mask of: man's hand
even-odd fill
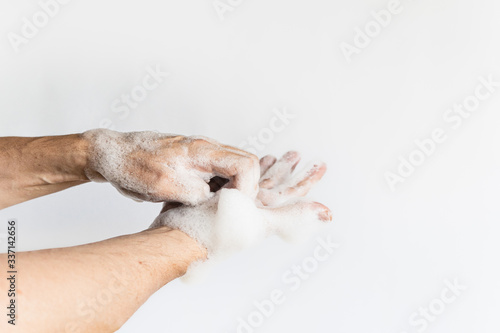
[[[331,211],[323,204],[301,198],[307,194],[314,185],[322,178],[326,171],[326,165],[322,163],[315,163],[304,171],[293,176],[293,172],[300,160],[299,154],[295,152],[288,152],[279,160],[271,156],[266,156],[260,161],[261,171],[260,189],[256,199],[252,200],[236,192],[222,190],[209,200],[198,206],[193,207],[172,203],[165,203],[160,214],[149,228],[156,228],[163,225],[184,231],[197,241],[201,247],[208,250],[209,255],[217,255],[223,249],[231,248],[233,252],[251,245],[272,234],[276,234],[288,240],[300,239],[309,235],[311,230],[315,229],[319,222],[328,222],[332,220]]]
[[[207,200],[214,194],[210,192],[209,182],[213,177],[220,177],[229,180],[226,188],[235,188],[254,199],[258,190],[259,162],[257,157],[247,152],[225,145],[204,137],[190,137],[167,135],[154,132],[142,132],[122,133],[101,129],[85,132],[84,137],[89,143],[89,162],[86,172],[88,178],[94,181],[108,181],[122,193],[137,200],[177,202],[190,205],[195,205]]]
[[[258,190],[259,162],[257,157],[242,150],[224,145],[207,138],[178,136],[149,132],[122,133],[101,129],[73,135],[37,137],[0,137],[0,209],[75,186],[86,183],[90,180],[103,182],[108,181],[122,193],[137,200],[179,202],[185,204],[194,205],[204,201],[211,197],[212,193],[227,182],[226,187],[237,189],[254,199]]]
[[[259,184],[260,189],[257,197],[257,201],[264,206],[279,206],[295,198],[306,196],[315,184],[320,181],[326,172],[327,168],[325,163],[321,162],[313,163],[311,166],[295,176],[292,175],[301,158],[298,152],[290,151],[278,160],[274,156],[268,155],[260,159],[261,177]],[[302,202],[301,204],[308,206],[307,209],[317,211],[320,219],[325,222],[332,220],[331,212],[325,205],[315,202]]]

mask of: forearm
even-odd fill
[[[191,262],[205,258],[206,254],[193,239],[179,231],[162,227],[135,234],[123,236],[95,243],[74,247],[21,253],[17,255],[19,281],[17,294],[19,307],[15,332],[57,332],[61,331],[96,332],[114,332],[156,291],[170,281],[184,274]],[[6,299],[6,283],[2,281],[3,286],[0,299]],[[0,259],[6,263],[5,254]],[[0,325],[7,325],[5,319]]]
[[[90,181],[85,174],[88,157],[88,144],[79,133],[70,135],[39,137],[32,138],[20,137],[8,137],[0,138],[0,209],[25,201],[62,190],[72,186],[78,185]]]

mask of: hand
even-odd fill
[[[260,159],[261,177],[259,184],[260,189],[257,198],[261,205],[266,206],[277,206],[295,198],[306,196],[314,185],[319,182],[326,172],[327,168],[325,163],[319,162],[313,164],[302,172],[293,177],[292,175],[301,158],[298,152],[289,151],[278,161],[274,156],[268,155]],[[325,206],[316,202],[304,202],[303,204],[309,206],[309,209],[318,211],[319,219],[323,221],[332,221],[331,211]]]
[[[297,152],[289,152],[278,161],[274,157],[266,156],[260,162],[262,176],[260,182],[260,191],[255,201],[251,200],[237,192],[224,190],[219,191],[215,197],[196,207],[183,206],[179,204],[165,203],[161,213],[153,223],[150,228],[166,225],[175,229],[180,229],[195,239],[213,255],[228,249],[237,250],[245,247],[271,234],[277,234],[287,239],[293,239],[304,230],[308,229],[318,222],[326,222],[331,221],[332,217],[330,210],[325,206],[319,203],[305,200],[300,198],[308,193],[312,186],[320,180],[326,171],[326,165],[322,163],[317,163],[296,177],[291,176],[300,159]]]
[[[227,188],[235,188],[255,199],[258,189],[259,166],[257,157],[247,152],[225,145],[204,137],[188,137],[162,134],[153,132],[141,132],[121,133],[109,130],[98,129],[85,132],[84,136],[89,142],[89,161],[86,173],[89,179],[96,181],[108,181],[123,194],[136,199],[157,202],[165,201],[170,202],[178,202],[189,205],[195,205],[205,201],[213,196],[209,183],[212,178],[219,177],[229,180]]]
[[[260,169],[261,177],[259,183],[259,191],[256,200],[256,205],[267,206],[276,206],[294,198],[306,196],[314,185],[319,182],[326,172],[327,168],[325,163],[321,162],[315,163],[309,168],[293,178],[292,175],[301,158],[298,152],[290,151],[285,154],[279,161],[274,156],[268,155],[260,159]],[[331,211],[325,206],[319,203],[313,202],[309,204],[316,206],[315,209],[320,210],[320,219],[324,221],[331,221]],[[215,192],[224,187],[225,182],[217,177],[214,177],[210,183],[212,192]],[[161,212],[162,213],[182,205],[178,203],[165,203]]]

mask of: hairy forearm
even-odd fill
[[[85,174],[88,157],[88,144],[79,133],[70,135],[39,137],[32,138],[22,137],[6,137],[0,138],[0,209],[25,201],[62,190],[72,186],[78,185],[90,181]]]
[[[73,247],[20,253],[17,255],[19,283],[17,293],[19,308],[15,332],[114,332],[156,291],[170,281],[184,274],[191,262],[205,258],[206,254],[193,239],[182,232],[163,227],[135,234],[123,236],[95,243]],[[0,284],[2,288],[0,299],[6,299],[2,304],[6,304],[7,284],[3,280]],[[6,255],[1,255],[0,260],[6,263]],[[2,321],[0,328],[4,325],[11,326]]]

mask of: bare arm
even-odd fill
[[[259,161],[256,156],[236,148],[224,145],[207,138],[169,135],[153,132],[139,132],[123,133],[102,129],[88,131],[82,134],[30,138],[22,137],[0,137],[0,209],[90,181],[109,182],[123,194],[136,199],[157,202],[169,201],[187,204],[197,204],[205,201],[211,197],[209,181],[216,176],[227,179],[230,187],[236,188],[253,197],[257,194],[258,186]]]
[[[0,332],[111,332],[116,330],[155,292],[168,282],[185,274],[190,264],[207,258],[207,250],[186,233],[166,226],[155,225],[156,228],[91,244],[65,248],[18,253],[16,258],[17,278],[16,283],[17,309],[16,326],[9,325],[6,319],[0,321]],[[318,203],[306,201],[274,206],[276,202],[288,202],[290,197],[303,196],[322,176],[327,168],[323,165],[315,165],[302,176],[291,182],[286,180],[299,161],[299,155],[291,152],[279,160],[267,157],[261,161],[262,176],[261,187],[258,198],[260,202],[259,209],[266,210],[266,216],[273,227],[298,217],[307,221],[313,212],[318,221],[331,221],[331,214],[328,208]],[[8,294],[9,284],[8,279],[0,279],[0,304],[9,304]],[[183,208],[167,203],[161,215]],[[7,266],[7,256],[3,253],[0,257],[0,266]],[[192,220],[185,223],[200,223],[209,221]],[[195,207],[184,207],[184,209],[198,209]]]
[[[0,138],[0,209],[4,208],[35,198],[63,190],[70,187],[88,182],[90,181],[85,174],[84,169],[87,162],[87,142],[78,133],[73,135],[38,137],[33,138],[21,137],[8,137]]]
[[[18,278],[17,291],[18,317],[15,327],[8,324],[6,318],[0,322],[0,332],[114,332],[155,292],[170,281],[184,274],[191,262],[206,258],[206,252],[191,238],[182,232],[163,227],[114,238],[95,243],[72,247],[17,253]],[[7,279],[0,279],[1,304],[7,304]],[[3,266],[7,261],[6,254],[1,254],[0,261]]]

